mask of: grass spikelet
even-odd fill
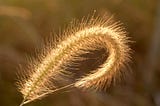
[[[46,96],[47,94],[55,92],[70,87],[74,87],[81,88],[85,90],[92,88],[97,90],[106,89],[111,83],[115,83],[115,81],[119,79],[123,70],[130,59],[130,49],[128,45],[129,40],[126,36],[126,33],[118,22],[113,22],[111,18],[107,18],[107,15],[101,16],[96,16],[94,15],[90,17],[84,18],[79,22],[74,20],[72,23],[63,34],[63,38],[58,38],[58,43],[54,46],[47,47],[45,55],[40,57],[39,62],[32,64],[30,69],[33,70],[28,73],[28,77],[19,82],[19,87],[20,91],[23,95],[24,99],[21,106],[34,100]],[[79,55],[87,53],[102,47],[109,52],[109,56],[101,66],[95,70],[93,70],[88,74],[81,77],[71,84],[60,88],[58,88],[54,82],[64,81],[68,78],[72,76],[72,73],[65,70],[73,61],[84,59]]]

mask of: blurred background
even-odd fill
[[[120,86],[115,86],[110,90],[106,92],[84,92],[79,89],[73,89],[68,92],[58,93],[53,94],[46,97],[39,101],[34,102],[26,105],[27,106],[160,106],[160,0],[0,0],[0,106],[18,106],[22,100],[22,95],[18,92],[16,84],[17,78],[16,74],[21,66],[22,70],[27,63],[26,57],[35,57],[35,49],[41,50],[43,44],[43,40],[49,36],[51,32],[58,33],[60,27],[68,24],[73,18],[79,19],[93,12],[93,10],[97,10],[97,13],[103,14],[106,11],[114,15],[116,19],[122,22],[132,40],[136,41],[130,45],[133,50],[132,57],[132,62],[130,63],[130,67],[133,73],[128,77],[126,79],[124,84]],[[85,69],[89,68],[89,65],[84,66]]]

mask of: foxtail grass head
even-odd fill
[[[102,90],[107,88],[113,83],[114,83],[121,78],[122,73],[126,73],[124,71],[126,66],[130,60],[130,49],[128,45],[129,41],[125,31],[119,22],[113,22],[112,18],[109,18],[105,15],[101,15],[97,16],[93,15],[92,16],[84,18],[80,21],[74,21],[64,32],[58,40],[59,42],[54,46],[50,46],[45,49],[44,55],[40,55],[40,58],[38,62],[35,62],[31,65],[29,73],[26,73],[27,78],[24,77],[19,83],[19,90],[23,95],[24,99],[21,106],[25,104],[45,96],[48,94],[70,87],[76,87],[84,90],[93,89],[98,90]],[[84,75],[77,79],[72,83],[60,88],[57,87],[56,83],[59,82],[64,81],[64,82],[72,76],[72,72],[65,69],[71,64],[74,64],[74,60],[75,61],[83,59],[80,55],[91,52],[98,49],[103,47],[109,54],[107,59],[97,69],[93,70],[88,74]]]

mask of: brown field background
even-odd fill
[[[18,106],[22,99],[22,95],[18,92],[16,84],[17,78],[16,74],[20,68],[19,67],[23,70],[23,67],[26,66],[27,61],[26,57],[35,57],[35,49],[41,49],[43,44],[43,40],[49,36],[51,31],[56,33],[60,30],[58,29],[68,24],[73,19],[80,19],[88,14],[93,12],[93,10],[97,10],[97,13],[102,14],[105,12],[115,16],[116,20],[120,20],[123,24],[134,43],[131,44],[131,48],[133,49],[132,58],[132,62],[130,63],[130,67],[132,71],[132,74],[128,75],[125,79],[123,84],[116,86],[109,90],[105,92],[85,92],[78,89],[73,89],[66,92],[59,92],[50,95],[43,99],[26,105],[27,106],[160,106],[160,0],[0,0],[0,106]],[[82,68],[87,69],[91,67],[89,63]]]

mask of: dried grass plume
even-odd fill
[[[81,88],[85,90],[91,89],[99,90],[107,88],[111,83],[115,83],[117,79],[119,81],[122,73],[123,73],[124,69],[130,60],[130,49],[128,45],[129,40],[123,28],[119,22],[113,22],[112,18],[108,18],[107,15],[101,15],[97,16],[93,15],[82,19],[81,21],[73,21],[71,24],[58,39],[54,46],[49,44],[44,51],[44,55],[39,55],[39,61],[30,64],[29,73],[25,73],[24,77],[19,82],[19,90],[23,95],[24,99],[20,106],[21,106],[34,100],[46,96],[47,94],[55,92],[55,91],[64,89],[68,87],[74,87]],[[88,74],[82,77],[78,78],[75,82],[61,88],[57,88],[56,82],[63,81],[72,76],[72,73],[67,71],[66,69],[71,63],[74,64],[74,61],[84,59],[80,55],[99,49],[99,48],[103,48],[107,50],[109,54],[108,58],[105,61],[101,66],[95,70],[93,70]]]

